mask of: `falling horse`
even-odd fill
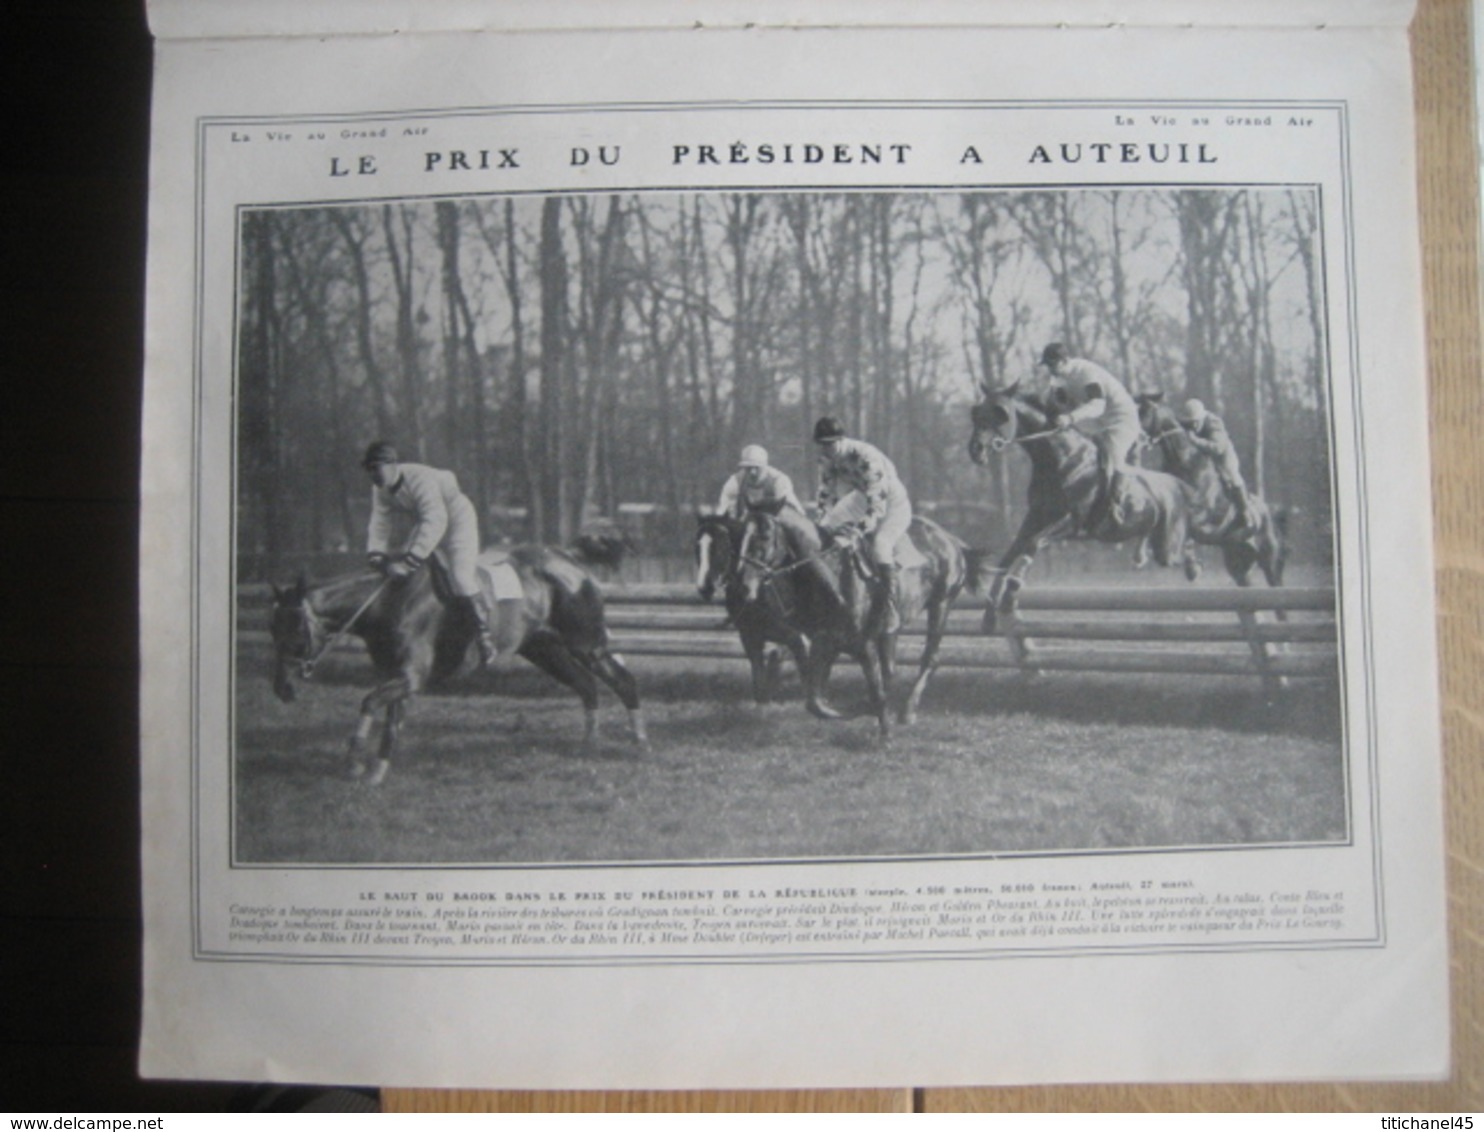
[[[296,665],[304,677],[341,637],[351,633],[365,643],[374,667],[384,679],[362,700],[359,723],[349,743],[351,775],[377,785],[384,779],[396,750],[408,700],[424,689],[475,669],[478,657],[471,651],[477,629],[468,613],[445,600],[447,586],[434,564],[408,579],[387,581],[375,572],[360,571],[311,587],[301,579],[295,586],[276,590],[271,629],[275,650],[273,687],[280,700],[293,701],[296,691],[289,674]],[[565,552],[535,545],[508,550],[508,563],[519,582],[520,597],[499,601],[493,631],[501,654],[517,654],[573,689],[582,700],[585,714],[585,743],[595,739],[598,680],[608,685],[628,709],[633,739],[643,748],[648,742],[635,681],[618,656],[610,652],[601,591],[587,570]],[[368,766],[363,753],[380,717],[382,728],[378,757]],[[503,552],[485,552],[480,566],[495,566]]]
[[[1201,569],[1189,536],[1190,489],[1174,476],[1137,468],[1127,468],[1122,521],[1117,521],[1108,506],[1106,480],[1096,443],[1082,432],[1053,427],[1054,411],[1034,395],[1019,393],[1018,383],[997,391],[983,386],[987,399],[971,407],[972,433],[968,451],[975,464],[987,465],[991,453],[1019,443],[1032,462],[1029,509],[1010,548],[1002,558],[987,604],[982,628],[988,633],[995,633],[999,614],[1009,612],[1039,549],[1051,540],[1087,538],[1113,543],[1137,539],[1148,545],[1161,566],[1181,561],[1188,579],[1195,580]]]
[[[1228,573],[1238,586],[1250,586],[1253,566],[1260,567],[1270,587],[1282,585],[1286,553],[1283,540],[1281,514],[1275,514],[1259,496],[1249,493],[1250,523],[1244,521],[1239,504],[1232,499],[1210,456],[1200,450],[1159,393],[1138,395],[1140,423],[1150,443],[1161,452],[1165,469],[1191,487],[1191,534],[1198,543],[1220,547]]]
[[[784,645],[791,652],[801,673],[806,669],[808,642],[800,632],[783,621],[767,603],[746,601],[739,579],[737,550],[743,531],[743,522],[724,514],[698,515],[694,545],[697,590],[709,602],[720,586],[729,620],[737,629],[751,668],[754,701],[760,704],[769,702],[775,692],[782,660],[780,651],[772,645]]]
[[[764,606],[771,614],[809,639],[808,653],[801,668],[808,710],[822,718],[842,718],[826,699],[825,690],[833,663],[842,651],[854,657],[861,665],[881,741],[890,738],[889,698],[894,669],[897,628],[890,624],[885,603],[876,600],[875,584],[857,549],[845,542],[826,544],[816,524],[789,509],[774,513],[754,509],[745,520],[739,550],[739,589],[745,603]],[[911,563],[900,563],[898,605],[901,625],[925,610],[928,618],[927,635],[916,679],[899,716],[903,723],[912,723],[925,688],[938,663],[938,654],[953,601],[968,582],[978,555],[934,522],[915,517],[903,542],[910,542]]]

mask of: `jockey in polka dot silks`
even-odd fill
[[[911,502],[891,460],[869,442],[847,438],[840,420],[826,416],[817,422],[813,436],[820,449],[818,504],[821,528],[832,537],[858,532],[863,535],[870,558],[880,580],[888,619],[888,631],[895,630],[897,618],[895,546],[912,522]]]

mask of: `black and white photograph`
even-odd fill
[[[827,861],[1343,845],[1354,837],[1336,601],[1337,541],[1323,206],[1316,184],[1133,184],[996,188],[484,194],[238,208],[233,464],[232,862],[245,866]],[[1063,144],[1062,163],[1095,156]]]
[[[1401,25],[1092,28],[963,26],[945,6],[925,26],[459,30],[467,10],[431,4],[414,32],[316,30],[285,9],[288,34],[212,39],[231,9],[177,10],[156,103],[141,522],[141,713],[146,886],[144,1071],[462,1086],[600,1088],[1293,1079],[1435,1073],[1448,1057],[1437,681],[1428,552],[1427,404]],[[356,1029],[355,1042],[323,1042],[314,1016]],[[442,1018],[431,1045],[392,1020]]]

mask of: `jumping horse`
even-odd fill
[[[746,601],[738,575],[738,547],[743,533],[743,521],[724,514],[698,515],[694,546],[697,588],[703,599],[709,602],[720,587],[731,625],[736,627],[751,669],[753,695],[756,703],[767,704],[776,692],[782,657],[777,645],[785,646],[793,656],[800,673],[804,672],[807,661],[808,641],[799,631],[780,619],[768,603]]]
[[[308,678],[317,662],[345,634],[362,639],[381,681],[362,701],[358,725],[349,742],[350,775],[376,786],[385,778],[397,750],[407,704],[418,693],[476,669],[478,658],[472,647],[477,629],[468,613],[444,600],[447,586],[434,562],[408,579],[387,581],[377,572],[358,571],[310,587],[302,577],[294,586],[276,589],[271,628],[275,651],[272,688],[285,703],[296,698],[291,671]],[[499,602],[493,630],[501,654],[517,654],[575,691],[582,700],[585,718],[584,743],[595,741],[599,681],[607,685],[627,707],[632,738],[644,750],[649,745],[635,680],[619,656],[610,652],[601,591],[587,570],[565,551],[537,546],[519,546],[505,552],[520,584],[521,597]],[[381,734],[377,757],[368,763],[364,752],[380,720]]]
[[[1052,423],[1056,412],[1035,395],[1020,392],[1018,382],[998,391],[982,385],[986,399],[971,407],[972,432],[968,453],[975,464],[987,465],[991,454],[1019,444],[1032,462],[1028,511],[1008,551],[1003,556],[988,598],[982,626],[986,633],[996,632],[999,614],[1010,612],[1038,551],[1050,541],[1085,538],[1111,543],[1136,539],[1149,548],[1160,565],[1169,566],[1179,561],[1192,582],[1200,574],[1200,564],[1190,537],[1190,489],[1175,476],[1139,468],[1127,468],[1121,522],[1110,511],[1098,447],[1092,439],[1075,429],[1057,429]]]
[[[1251,525],[1244,523],[1239,506],[1229,496],[1210,456],[1199,449],[1160,393],[1138,395],[1139,419],[1149,443],[1160,451],[1165,469],[1190,486],[1191,534],[1198,543],[1220,547],[1228,573],[1238,586],[1249,587],[1254,566],[1259,567],[1270,586],[1282,586],[1286,553],[1283,535],[1283,513],[1272,510],[1260,496],[1249,493]]]
[[[898,623],[894,626],[883,602],[876,600],[875,583],[861,553],[847,542],[826,542],[819,528],[807,518],[787,509],[774,513],[754,509],[744,521],[739,550],[738,586],[744,603],[761,606],[808,639],[808,651],[801,668],[808,711],[823,719],[844,718],[827,700],[825,692],[831,669],[840,652],[854,657],[861,666],[881,742],[890,738],[889,704],[898,629],[925,611],[928,620],[926,641],[912,688],[900,712],[901,723],[913,723],[924,689],[938,665],[940,647],[954,599],[973,578],[979,556],[931,520],[915,517],[907,533],[918,560],[899,569]]]

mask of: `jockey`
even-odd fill
[[[1107,478],[1108,514],[1115,524],[1123,523],[1122,481],[1130,453],[1142,435],[1136,402],[1122,383],[1105,369],[1086,359],[1071,357],[1061,343],[1052,343],[1045,348],[1041,360],[1052,376],[1051,389],[1055,402],[1070,407],[1053,415],[1052,423],[1057,429],[1078,426],[1093,438],[1098,447]]]
[[[438,553],[447,569],[458,603],[463,604],[477,626],[477,642],[482,665],[489,665],[498,653],[492,636],[489,604],[475,572],[480,543],[477,519],[473,504],[461,491],[453,472],[413,463],[402,463],[394,446],[379,440],[368,447],[362,462],[373,484],[367,545],[368,563],[389,578],[408,578],[417,572],[431,554]],[[391,553],[393,515],[410,514],[414,525],[398,553]]]
[[[761,445],[748,445],[742,450],[737,471],[724,484],[716,509],[717,513],[735,519],[742,519],[749,508],[773,505],[792,506],[801,514],[806,513],[795,493],[791,479],[780,470],[770,467],[768,453]]]
[[[816,423],[813,436],[820,449],[818,505],[821,528],[832,537],[854,532],[870,536],[866,543],[873,566],[881,583],[880,596],[884,600],[888,632],[895,631],[899,624],[895,546],[908,529],[913,515],[910,500],[891,460],[870,443],[847,438],[840,420],[825,416]]]
[[[1200,400],[1192,398],[1185,402],[1179,415],[1180,423],[1197,449],[1209,457],[1226,494],[1238,508],[1241,523],[1248,528],[1256,528],[1251,498],[1244,481],[1235,447],[1221,418],[1208,410]]]

